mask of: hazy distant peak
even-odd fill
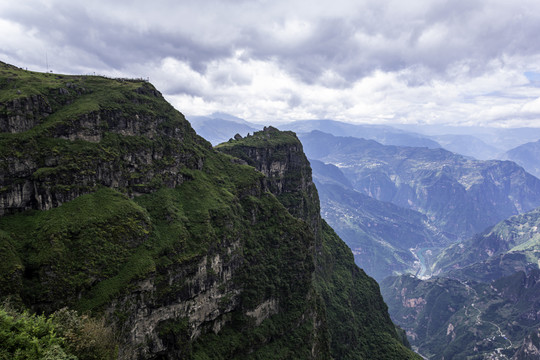
[[[242,123],[248,123],[247,121],[243,119],[224,112],[214,112],[208,116],[209,118],[216,119],[220,119],[237,122]]]

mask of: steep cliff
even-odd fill
[[[312,180],[311,167],[303,151],[302,145],[293,132],[282,132],[272,127],[265,127],[265,129],[245,138],[238,138],[219,145],[216,149],[241,159],[264,174],[266,186],[283,204],[292,215],[306,222],[316,237],[312,251],[315,265],[313,285],[317,292],[321,296],[327,317],[327,324],[331,340],[330,345],[331,354],[337,359],[373,358],[375,359],[409,357],[413,355],[405,352],[398,335],[387,313],[387,308],[381,296],[377,283],[354,264],[354,259],[351,251],[320,216],[320,206],[317,190]]]
[[[183,116],[171,107],[151,85],[144,81],[33,73],[0,63],[0,293],[18,305],[49,313],[64,307],[105,315],[110,326],[116,328],[120,359],[233,359],[293,359],[368,358],[395,359],[416,357],[401,344],[378,292],[378,286],[353,265],[351,252],[318,216],[318,201],[307,167],[299,173],[291,172],[292,166],[274,168],[284,181],[274,181],[272,172],[262,173],[212,149],[209,143],[197,136]],[[298,145],[298,151],[283,156],[293,159],[306,159]],[[269,142],[266,147],[271,154],[280,146]],[[299,187],[291,195],[289,183]]]
[[[264,182],[265,187],[276,196],[292,215],[307,222],[315,233],[319,231],[321,219],[318,193],[312,180],[312,171],[301,143],[293,132],[283,132],[271,126],[266,128],[261,132],[257,132],[250,136],[218,145],[217,150],[244,160],[248,165],[252,166],[265,175]]]
[[[2,159],[0,175],[0,215],[28,209],[47,210],[103,186],[114,188],[131,195],[150,192],[162,186],[173,187],[183,182],[182,168],[201,169],[203,163],[202,152],[193,150],[208,148],[209,144],[195,135],[189,124],[149,83],[140,81],[112,80],[99,77],[69,76],[24,72],[5,64],[0,64],[2,75],[0,82],[0,127],[3,131],[0,140],[0,152]]]

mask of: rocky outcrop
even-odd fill
[[[0,215],[31,209],[47,210],[56,207],[81,195],[94,191],[100,186],[124,189],[128,194],[135,195],[152,191],[160,186],[174,187],[184,182],[184,176],[181,172],[182,167],[201,168],[202,158],[194,158],[181,152],[181,143],[177,149],[158,148],[150,149],[142,146],[129,153],[107,153],[77,152],[71,155],[63,153],[41,153],[41,159],[9,157],[4,168],[4,175],[0,177]],[[81,167],[88,170],[80,172]]]
[[[114,300],[108,307],[107,313],[112,317],[122,314],[127,315],[127,319],[122,325],[125,330],[124,344],[129,345],[121,347],[120,359],[138,358],[145,359],[161,356],[172,359],[188,357],[190,342],[196,340],[201,334],[210,333],[218,334],[224,327],[232,321],[232,313],[240,308],[242,285],[231,280],[243,265],[243,259],[236,254],[241,246],[239,241],[232,243],[223,243],[217,248],[218,252],[209,254],[181,266],[174,266],[166,270],[164,274],[155,275],[138,282],[127,296]],[[258,325],[272,313],[267,312],[253,317]],[[185,339],[185,346],[178,346],[179,339],[182,335]],[[266,303],[262,303],[259,307],[264,307]],[[172,329],[176,327],[176,332]]]
[[[532,360],[540,358],[540,330],[537,330],[525,338],[522,345],[511,358],[513,360]]]
[[[40,95],[31,95],[33,96],[16,98],[5,103],[0,103],[0,132],[19,133],[29,130],[41,123],[45,118],[52,114],[52,109],[46,98]]]
[[[175,187],[184,181],[183,168],[202,168],[203,161],[201,157],[185,150],[198,140],[184,117],[165,106],[165,112],[157,115],[144,110],[102,110],[66,116],[60,122],[58,118],[66,108],[61,107],[54,112],[48,102],[41,94],[7,102],[5,114],[16,108],[16,115],[4,117],[4,131],[15,133],[24,132],[45,120],[50,115],[57,118],[41,127],[42,136],[38,131],[23,137],[5,138],[2,144],[3,148],[0,176],[0,215],[31,209],[47,210],[58,206],[83,194],[94,191],[100,186],[112,187],[133,195],[150,192],[162,186]],[[164,101],[160,94],[146,82],[125,95],[139,105],[153,106]],[[49,102],[62,103],[57,98]],[[47,136],[47,141],[43,141],[43,135]]]
[[[265,127],[263,131],[255,133],[243,139],[241,137],[218,146],[218,150],[241,159],[258,170],[265,175],[264,183],[267,189],[276,196],[292,215],[306,221],[316,234],[320,226],[320,205],[317,191],[312,179],[312,174],[310,165],[305,154],[301,143],[293,132],[283,132],[273,127]]]
[[[334,358],[405,358],[414,357],[413,353],[401,352],[404,347],[387,313],[387,309],[380,294],[377,283],[356,266],[351,251],[344,243],[320,217],[320,205],[317,190],[312,180],[312,173],[310,165],[302,149],[302,145],[294,133],[289,131],[282,132],[272,127],[265,127],[263,131],[257,132],[245,138],[238,137],[217,146],[218,150],[241,159],[265,175],[264,188],[273,193],[291,214],[305,222],[314,234],[314,240],[310,248],[313,258],[314,269],[312,286],[321,297],[320,301],[327,317],[325,326],[331,339],[330,350]],[[389,352],[388,348],[377,340],[370,339],[370,333],[386,334],[396,347],[396,353]],[[381,348],[380,352],[366,348],[365,343],[377,343]],[[343,308],[341,301],[351,304],[351,308]],[[361,307],[367,316],[358,316],[358,311]]]

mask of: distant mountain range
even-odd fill
[[[243,120],[224,113],[214,113],[209,116],[193,116],[189,118],[189,120],[195,131],[199,134],[204,134],[203,137],[214,145],[224,142],[228,140],[238,133],[245,136],[248,133],[253,133],[261,128],[259,125],[253,124]]]
[[[418,133],[428,137],[436,138],[442,135],[459,135],[457,136],[469,135],[479,139],[486,144],[499,150],[497,157],[507,151],[520,145],[540,139],[540,127],[506,128],[463,126],[429,125],[423,124],[410,125],[408,124],[396,124],[392,126],[405,131]]]
[[[288,123],[272,124],[283,130],[289,130],[299,133],[307,133],[317,130],[337,136],[349,136],[374,140],[385,145],[411,146],[415,147],[442,148],[462,155],[481,160],[514,160],[536,176],[540,174],[525,162],[506,154],[514,148],[529,142],[536,142],[540,137],[540,128],[519,128],[515,129],[476,127],[463,127],[420,125],[392,125],[353,124],[327,119],[305,120]],[[227,141],[237,133],[243,136],[254,131],[262,129],[263,125],[250,122],[228,114],[218,112],[205,116],[190,116],[188,119],[196,131],[202,134],[214,145]]]
[[[540,178],[540,140],[532,142],[526,143],[510,150],[501,156],[501,159],[514,161],[525,168],[529,172],[535,176]]]
[[[540,180],[529,174],[515,163],[508,161],[482,161],[469,159],[442,149],[392,146],[383,145],[374,141],[349,137],[338,137],[317,131],[299,135],[309,159],[315,159],[338,166],[354,189],[377,200],[390,202],[401,207],[417,211],[427,216],[428,220],[450,239],[464,239],[508,217],[540,206]]]
[[[319,131],[331,134],[337,136],[348,136],[374,140],[382,144],[389,145],[412,146],[417,147],[440,148],[441,146],[439,143],[423,135],[413,132],[406,131],[394,128],[390,126],[378,125],[352,124],[330,120],[312,120],[308,121],[298,121],[282,125],[284,129],[295,131],[297,133],[308,133],[312,131]]]
[[[499,158],[502,150],[492,145],[488,144],[477,137],[472,135],[461,134],[457,135],[453,134],[448,134],[444,135],[438,135],[430,136],[430,138],[438,142],[442,148],[458,154],[481,160],[490,160]]]
[[[360,266],[371,276],[379,281],[392,274],[409,272],[418,273],[422,270],[420,264],[411,250],[423,247],[439,247],[443,244],[447,244],[451,242],[431,224],[425,215],[413,210],[404,208],[388,202],[379,201],[353,189],[349,181],[338,168],[330,164],[325,164],[317,160],[311,160],[314,179],[319,193],[321,204],[321,214],[353,251],[356,263]]]

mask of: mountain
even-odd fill
[[[356,190],[381,201],[391,202],[399,206],[417,211],[427,216],[430,222],[448,237],[456,239],[465,239],[512,215],[527,211],[540,205],[540,181],[513,162],[505,161],[485,161],[473,160],[442,149],[434,149],[383,145],[374,141],[349,137],[338,137],[320,132],[315,131],[300,136],[308,157],[338,166]]]
[[[439,143],[441,147],[452,152],[471,157],[475,159],[482,160],[500,159],[500,155],[503,151],[499,148],[488,144],[477,137],[472,135],[460,134],[448,134],[444,135],[436,135],[429,137]]]
[[[316,240],[313,252],[320,254],[315,260],[315,283],[327,306],[326,310],[331,341],[330,346],[331,352],[335,358],[370,358],[385,358],[390,356],[379,350],[371,353],[365,350],[366,334],[378,333],[381,339],[372,339],[370,347],[378,341],[396,345],[395,332],[389,319],[380,315],[387,308],[378,292],[378,284],[356,266],[349,248],[340,240],[329,226],[321,219],[318,194],[311,177],[311,169],[300,142],[292,132],[282,132],[272,127],[265,127],[264,130],[247,137],[230,141],[219,145],[218,150],[240,159],[265,174],[266,186],[288,210],[292,214],[305,220],[313,230]],[[348,303],[363,310],[364,315],[360,316],[343,307],[344,303]]]
[[[482,233],[460,243],[452,245],[440,253],[434,265],[438,277],[427,280],[422,280],[409,276],[387,278],[380,285],[393,320],[407,331],[412,344],[417,347],[419,352],[431,359],[473,356],[480,358],[489,358],[499,351],[507,358],[518,359],[534,359],[538,352],[537,330],[540,325],[540,313],[537,308],[540,301],[540,276],[539,263],[540,236],[537,229],[540,224],[540,208],[526,213],[510,217]]]
[[[189,121],[197,133],[200,134],[214,145],[224,142],[228,140],[238,133],[244,135],[258,130],[260,126],[248,122],[236,117],[223,113],[214,113],[209,116],[193,116],[189,117]]]
[[[428,280],[421,280],[409,275],[386,278],[380,286],[394,321],[406,331],[413,346],[420,354],[429,359],[494,359],[511,358],[517,360],[532,359],[538,352],[538,329],[540,325],[540,315],[537,310],[540,299],[540,271],[536,269],[527,274],[520,272],[499,279],[489,284],[445,278],[432,278]]]
[[[416,252],[423,248],[437,247],[451,242],[443,234],[436,232],[425,215],[413,210],[403,208],[388,202],[383,202],[370,197],[353,189],[348,180],[336,166],[315,160],[311,160],[315,182],[319,191],[321,206],[321,213],[323,217],[347,244],[352,250],[357,264],[378,281],[382,281],[386,276],[404,273],[412,273],[422,275],[426,270],[417,258]]]
[[[501,150],[499,154],[526,143],[536,141],[540,138],[540,127],[509,128],[477,126],[459,126],[437,125],[415,124],[394,124],[393,127],[410,132],[416,132],[424,136],[437,138],[438,136],[457,135],[459,136],[464,135],[472,136],[479,139],[487,145]]]
[[[214,150],[208,142],[197,135],[183,115],[174,109],[150,83],[137,80],[27,72],[3,63],[0,67],[0,167],[0,297],[17,307],[52,315],[50,324],[63,316],[66,307],[104,320],[121,359],[322,359],[339,358],[418,359],[406,346],[390,320],[376,282],[355,266],[350,250],[318,215],[318,198],[300,142],[293,134],[265,131],[262,139],[254,136],[253,167],[241,160]],[[104,358],[71,345],[79,333],[69,335],[55,344],[69,351],[83,351],[85,357]],[[16,339],[25,337],[22,329],[2,327],[0,333],[13,332]],[[1,342],[0,353],[8,357],[16,350]],[[270,164],[271,173],[262,171],[263,164]]]
[[[528,335],[520,349],[516,352],[512,358],[512,360],[534,360],[540,358],[540,329],[535,332],[534,331],[529,335]]]
[[[529,212],[511,217],[501,222],[489,229],[461,243],[451,245],[439,254],[434,266],[434,273],[447,273],[447,276],[488,282],[514,273],[518,271],[527,271],[531,268],[538,268],[540,257],[540,235],[538,231],[540,224],[540,207]]]
[[[330,120],[303,120],[289,123],[279,124],[279,129],[293,131],[297,133],[307,133],[314,130],[318,130],[338,136],[352,136],[360,138],[372,139],[384,144],[393,145],[412,146],[436,148],[442,147],[436,141],[426,136],[383,125],[353,124]],[[237,133],[244,136],[255,131],[260,130],[261,126],[228,114],[222,113],[214,113],[207,116],[190,116],[189,120],[195,130],[214,145],[227,141]]]
[[[539,164],[540,156],[540,140],[524,144],[509,150],[500,157],[505,160],[509,160],[514,161],[524,168],[529,172],[535,176],[540,178],[540,168]]]
[[[363,124],[353,124],[341,122],[333,120],[304,120],[280,125],[282,129],[294,131],[298,133],[308,133],[315,130],[331,134],[337,136],[348,136],[373,140],[381,143],[387,145],[414,146],[419,147],[440,148],[442,146],[435,141],[427,137],[417,133],[401,130],[390,126]]]

